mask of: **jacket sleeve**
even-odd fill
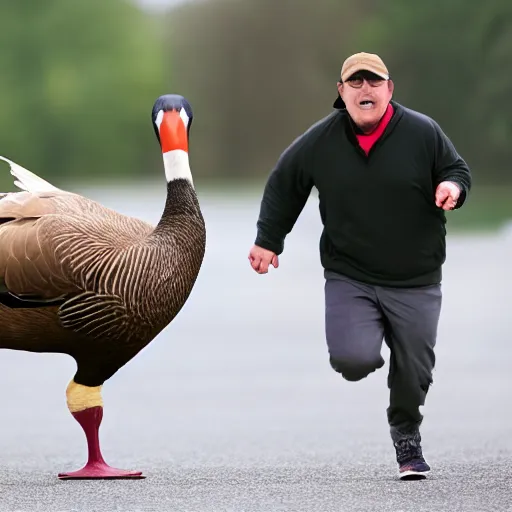
[[[460,197],[454,209],[460,208],[464,203],[471,188],[472,182],[471,172],[468,165],[457,152],[453,144],[437,123],[433,122],[435,130],[435,134],[434,167],[433,172],[435,189],[441,182],[448,181],[456,183],[461,190]]]
[[[309,158],[307,137],[303,135],[294,141],[282,154],[270,174],[265,186],[260,206],[259,217],[257,221],[257,232],[255,244],[261,247],[272,251],[276,254],[281,254],[284,249],[284,239],[290,233],[306,203],[313,186],[312,176],[307,162]]]

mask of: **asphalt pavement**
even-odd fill
[[[0,380],[2,403],[0,449],[0,512],[157,511],[184,512],[438,512],[503,512],[512,510],[512,354],[509,262],[512,251],[511,237],[451,237],[443,287],[445,297],[438,341],[436,372],[424,411],[423,449],[433,471],[426,481],[400,482],[385,417],[388,395],[386,384],[388,365],[359,383],[345,382],[329,368],[323,334],[323,284],[314,240],[306,220],[289,242],[279,270],[262,277],[248,271],[246,255],[252,236],[244,230],[251,217],[230,216],[231,222],[241,226],[239,237],[223,229],[227,207],[208,210],[209,244],[205,265],[189,302],[175,322],[104,386],[105,411],[100,435],[106,460],[115,467],[142,470],[147,478],[133,481],[59,481],[57,473],[80,468],[85,461],[85,440],[78,424],[67,412],[64,390],[76,367],[66,356],[3,352],[0,358]]]

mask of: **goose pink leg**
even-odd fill
[[[82,427],[86,436],[88,447],[88,460],[86,465],[81,469],[76,471],[58,474],[59,479],[136,479],[145,478],[140,471],[130,471],[113,468],[107,464],[103,458],[100,447],[99,438],[99,429],[103,415],[103,407],[99,406],[95,406],[81,411],[72,413],[74,417]]]

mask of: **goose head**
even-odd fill
[[[167,182],[170,183],[175,180],[187,180],[193,185],[192,177],[189,164],[188,152],[190,127],[193,119],[193,114],[192,109],[189,103],[183,96],[174,94],[168,94],[159,97],[155,102],[152,111],[152,121],[156,136],[161,148]]]

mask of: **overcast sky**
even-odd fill
[[[152,10],[159,10],[168,7],[172,5],[176,5],[182,3],[192,0],[134,0],[140,5],[148,8]]]

